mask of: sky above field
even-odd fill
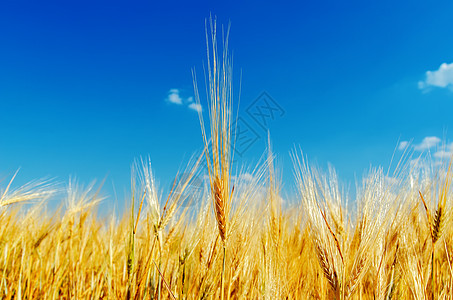
[[[114,187],[120,200],[129,186],[131,165],[135,158],[149,155],[157,178],[164,188],[202,144],[197,109],[207,113],[205,98],[199,107],[194,101],[191,69],[195,68],[203,88],[203,63],[206,59],[205,20],[211,13],[217,16],[218,25],[231,23],[230,49],[233,53],[235,90],[238,95],[241,80],[241,95],[237,124],[244,134],[236,147],[238,163],[252,168],[265,150],[269,130],[286,190],[293,186],[290,151],[300,147],[309,160],[324,168],[331,162],[345,182],[352,182],[371,166],[389,166],[392,154],[400,155],[406,147],[416,153],[431,150],[435,159],[445,158],[452,152],[453,108],[453,1],[300,1],[296,3],[256,1],[40,1],[6,1],[0,3],[0,177],[2,185],[20,167],[17,183],[48,176],[64,183],[73,175],[83,183],[105,178],[109,195]]]

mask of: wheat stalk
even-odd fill
[[[211,135],[209,140],[205,129],[203,118],[202,111],[198,111],[203,139],[205,146],[205,154],[209,179],[210,181],[212,198],[218,231],[222,241],[223,247],[223,259],[221,281],[221,298],[223,299],[225,290],[224,287],[224,279],[226,255],[226,245],[228,237],[229,215],[230,205],[234,188],[230,190],[230,183],[231,177],[230,172],[233,156],[231,152],[232,147],[231,138],[231,121],[232,81],[232,62],[228,52],[228,42],[229,28],[227,29],[226,34],[223,40],[224,45],[222,55],[218,55],[217,40],[217,27],[215,19],[209,18],[210,33],[208,34],[207,20],[205,23],[206,31],[207,55],[207,89],[210,123],[210,129]],[[195,99],[201,107],[195,72],[193,69],[194,87]]]

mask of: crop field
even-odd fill
[[[133,166],[131,192],[127,207],[119,216],[97,216],[97,204],[103,200],[97,186],[81,188],[74,182],[69,183],[63,197],[65,206],[55,211],[48,210],[46,201],[60,191],[50,181],[35,181],[17,188],[13,179],[0,182],[0,299],[428,299],[451,299],[453,293],[452,160],[448,159],[439,164],[431,163],[428,156],[412,157],[412,153],[406,152],[391,175],[380,168],[371,169],[358,181],[354,198],[350,199],[333,168],[324,171],[312,166],[302,151],[294,150],[292,154],[297,196],[289,202],[281,197],[282,184],[275,161],[279,158],[273,153],[270,132],[264,158],[252,173],[236,172],[233,166],[233,143],[232,112],[236,104],[233,98],[232,63],[227,46],[218,50],[215,22],[207,25],[208,63],[206,68],[208,116],[199,111],[201,131],[200,141],[205,145],[203,153],[194,155],[166,195],[159,189],[151,165],[152,157],[137,160]],[[194,73],[195,101],[204,101],[198,92],[198,82]],[[194,179],[204,179],[194,192]],[[204,174],[200,165],[206,166]]]

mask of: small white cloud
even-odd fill
[[[241,180],[249,182],[253,181],[254,177],[253,175],[247,172],[245,173],[243,173],[239,175],[239,180]]]
[[[429,149],[433,147],[438,145],[441,141],[441,139],[435,136],[428,136],[430,137],[425,137],[421,143],[417,145],[414,145],[414,150],[419,151],[424,151]]]
[[[186,107],[197,112],[202,112],[202,108],[201,104],[197,103],[194,101],[194,97],[192,96],[186,98],[181,96],[181,90],[179,89],[170,89],[168,92],[168,97],[167,95],[166,101],[167,101],[174,104],[188,106]]]
[[[453,155],[453,141],[451,144],[445,145],[440,149],[434,153],[434,157],[435,157],[442,160],[446,159],[450,159]]]
[[[453,89],[453,63],[448,64],[446,63],[442,63],[438,70],[432,71],[426,71],[426,77],[424,81],[419,81],[418,84],[419,89],[426,89],[430,87],[435,87],[446,88],[448,87]]]
[[[435,136],[428,136],[423,139],[421,143],[413,146],[413,150],[421,152],[435,148],[431,151],[428,151],[419,157],[410,161],[410,165],[418,170],[428,170],[432,167],[444,166],[446,161],[449,161],[453,156],[453,142],[446,144],[445,142],[441,143],[441,139]],[[413,184],[410,185],[413,186]]]
[[[440,150],[434,153],[434,157],[435,157],[439,159],[448,159],[452,157],[453,153],[452,151]]]
[[[385,180],[384,178],[386,184],[389,185],[389,186],[398,184],[399,180],[395,177],[389,176],[385,176]]]
[[[201,104],[197,103],[190,103],[188,106],[188,108],[198,112],[201,112],[202,111],[202,107]]]
[[[245,172],[236,176],[232,176],[232,180],[236,181],[249,182],[253,181],[254,180],[254,176],[250,173],[249,172]]]
[[[168,93],[167,101],[171,102],[172,103],[180,105],[183,104],[183,101],[181,97],[180,98],[180,93],[178,89],[170,89]]]
[[[411,159],[410,162],[410,166],[413,167],[421,165],[420,164],[420,160],[421,162],[420,158],[415,158],[417,159]]]
[[[409,143],[408,141],[401,141],[398,147],[399,150],[403,150],[406,149]]]

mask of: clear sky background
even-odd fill
[[[0,5],[0,180],[9,177],[21,166],[17,183],[48,176],[66,183],[72,174],[84,183],[107,176],[106,191],[111,194],[113,184],[121,200],[130,183],[130,167],[134,158],[150,155],[156,177],[164,187],[193,153],[203,147],[192,85],[191,68],[195,67],[201,79],[206,52],[204,21],[211,13],[217,15],[219,24],[231,23],[230,48],[234,53],[235,78],[237,83],[242,70],[242,88],[239,116],[255,134],[254,142],[238,158],[245,166],[255,163],[266,148],[266,129],[270,130],[286,190],[293,188],[292,167],[289,152],[299,145],[310,161],[325,167],[332,162],[343,180],[352,182],[371,166],[388,166],[395,148],[407,146],[406,141],[412,141],[411,149],[417,152],[431,150],[438,160],[453,151],[451,142],[453,122],[453,1],[301,1],[297,3],[256,1],[17,1],[4,0]],[[259,97],[265,90],[280,110],[262,128],[253,117],[253,110],[264,99]],[[443,140],[448,146],[439,152]]]

